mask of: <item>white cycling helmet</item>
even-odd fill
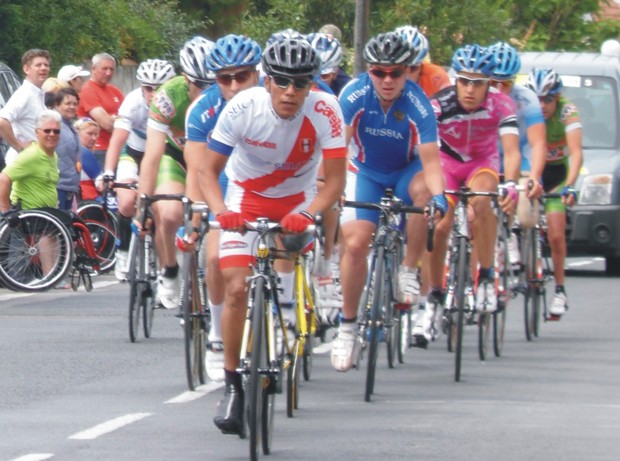
[[[143,61],[138,67],[136,77],[139,82],[143,85],[149,85],[158,86],[162,84],[166,81],[175,76],[175,72],[171,63],[165,60],[155,59],[148,59],[147,61]]]
[[[208,70],[206,66],[206,60],[209,55],[215,46],[215,43],[201,36],[196,36],[185,43],[180,53],[180,65],[187,77],[192,81],[199,81],[209,83],[213,83],[216,77],[214,73]]]

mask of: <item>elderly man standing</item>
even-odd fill
[[[124,97],[120,89],[109,83],[114,75],[116,64],[115,58],[107,53],[100,53],[92,57],[91,79],[82,87],[78,109],[78,117],[90,117],[97,122],[101,129],[95,147],[94,153],[99,165],[103,168],[111,134],[113,130],[114,121]]]
[[[50,64],[50,56],[48,50],[32,49],[25,52],[22,58],[23,71],[25,75],[25,80],[18,90],[14,93],[7,103],[0,111],[0,137],[4,138],[11,148],[6,155],[7,165],[13,159],[26,147],[36,140],[35,127],[37,117],[45,108],[45,93],[42,89],[43,84],[49,76]]]

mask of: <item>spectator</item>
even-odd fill
[[[41,87],[49,75],[50,57],[48,50],[32,49],[25,52],[22,58],[23,71],[25,75],[25,80],[18,90],[14,93],[6,104],[0,111],[0,137],[4,138],[7,143],[11,147],[7,153],[5,158],[7,165],[20,152],[36,140],[35,130],[37,117],[45,108],[44,91]]]
[[[90,75],[90,71],[84,70],[82,66],[68,65],[64,65],[59,71],[57,75],[58,80],[66,84],[76,90],[79,95],[85,83],[84,77],[88,77]]]
[[[29,209],[41,207],[56,207],[57,202],[58,160],[55,150],[58,144],[61,130],[61,116],[55,111],[44,109],[35,120],[36,141],[32,143],[8,166],[0,174],[0,211],[5,212],[9,210],[12,204],[20,203],[22,209]]]
[[[80,142],[81,176],[80,187],[82,200],[93,200],[99,198],[99,193],[96,188],[95,183],[96,178],[101,175],[103,171],[97,162],[94,155],[93,150],[100,131],[99,125],[92,119],[85,117],[77,120],[74,124],[74,128],[77,130]]]
[[[73,126],[73,122],[77,113],[79,98],[77,91],[72,88],[63,88],[56,93],[55,108],[62,118],[60,138],[56,151],[58,155],[59,168],[58,197],[59,202],[58,207],[63,210],[75,210],[77,206],[77,195],[80,189],[80,143],[77,130]]]
[[[116,63],[114,57],[107,53],[99,53],[92,58],[91,79],[85,83],[80,94],[80,103],[78,107],[78,117],[90,117],[100,125],[100,133],[96,143],[94,153],[99,164],[103,168],[106,153],[113,128],[115,118],[124,99],[123,93],[116,87],[109,83],[114,75]]]
[[[60,89],[65,88],[69,85],[53,77],[48,77],[50,78],[46,79],[42,86],[42,88],[45,93],[45,104],[46,108],[51,109],[55,109],[56,103],[56,95]]]

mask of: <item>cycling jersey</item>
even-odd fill
[[[188,84],[184,76],[178,76],[169,80],[162,85],[154,96],[150,108],[147,126],[158,131],[168,133],[167,141],[166,154],[170,156],[183,165],[184,165],[182,154],[185,141],[185,115],[190,103],[189,89]]]
[[[339,100],[343,113],[345,124],[353,128],[353,135],[348,147],[350,151],[352,160],[357,168],[366,168],[383,173],[389,173],[403,169],[409,163],[414,160],[416,145],[437,142],[437,124],[427,97],[418,85],[410,81],[406,81],[403,92],[399,98],[393,102],[390,108],[384,113],[368,73],[364,73],[349,83],[341,92]]]
[[[560,163],[564,157],[567,157],[569,153],[567,148],[566,133],[576,129],[582,128],[577,107],[563,96],[559,97],[556,110],[552,116],[546,121],[547,155],[547,163]]]
[[[299,113],[290,119],[281,119],[272,108],[270,95],[263,87],[255,87],[237,94],[226,106],[220,116],[208,144],[211,150],[230,157],[226,167],[226,173],[230,181],[261,196],[273,198],[285,197],[314,190],[318,166],[323,158],[346,158],[345,136],[341,112],[335,97],[323,92],[310,91]]]
[[[495,158],[499,166],[499,153],[497,148],[499,136],[506,134],[518,134],[517,118],[514,104],[510,97],[491,87],[479,108],[468,112],[459,104],[456,86],[452,86],[439,92],[430,100],[439,123],[440,143],[440,157],[448,156],[461,162],[466,162],[476,159],[491,157]]]
[[[421,65],[419,78],[417,83],[429,98],[441,90],[451,86],[451,82],[448,73],[440,66],[427,62],[423,62]]]
[[[226,104],[226,101],[222,95],[219,85],[213,85],[201,93],[199,97],[190,105],[187,111],[185,124],[187,140],[198,142],[207,142],[209,135],[213,129],[222,110]]]
[[[120,128],[130,133],[126,143],[130,148],[143,153],[146,140],[146,129],[149,112],[149,109],[144,98],[143,92],[141,88],[137,88],[128,94],[121,105],[118,112],[118,117],[114,123],[114,128]]]

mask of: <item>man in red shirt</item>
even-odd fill
[[[113,129],[114,121],[124,97],[123,93],[116,87],[110,83],[114,75],[116,63],[115,58],[107,53],[99,53],[92,57],[91,79],[85,83],[81,91],[78,112],[78,117],[88,117],[96,121],[101,129],[94,150],[95,156],[102,169],[104,164],[105,156]]]

